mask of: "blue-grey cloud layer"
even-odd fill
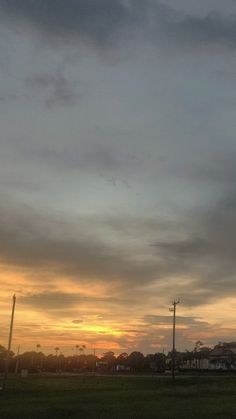
[[[62,0],[43,0],[39,1],[29,0],[1,0],[0,4],[1,16],[1,23],[9,25],[14,29],[28,32],[37,33],[41,36],[46,36],[48,41],[71,42],[75,44],[79,41],[90,43],[100,48],[115,44],[119,40],[140,35],[151,42],[158,43],[180,44],[193,47],[212,45],[224,45],[235,48],[236,39],[236,17],[222,17],[213,11],[204,17],[178,12],[163,3],[150,0],[143,2],[139,0],[124,1],[120,0],[70,0],[66,2]]]

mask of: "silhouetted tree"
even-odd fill
[[[116,362],[116,357],[114,356],[114,352],[110,351],[109,351],[105,353],[104,353],[102,358],[101,359],[102,362],[106,362],[107,364],[108,369],[111,370],[113,369]]]
[[[144,369],[145,361],[144,355],[140,352],[134,351],[129,356],[127,362],[129,366],[130,366],[133,371],[139,371],[143,369]]]
[[[118,356],[116,360],[117,364],[119,364],[125,366],[127,365],[128,355],[126,352],[121,353],[119,356]]]
[[[162,373],[165,372],[166,366],[166,357],[164,353],[157,353],[153,354],[150,354],[145,357],[145,369],[150,369],[150,368],[154,371]]]

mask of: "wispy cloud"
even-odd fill
[[[60,106],[72,106],[77,104],[79,100],[80,96],[77,92],[77,84],[72,81],[68,79],[62,74],[57,72],[56,74],[41,73],[35,74],[27,79],[26,82],[27,86],[31,88],[34,93],[39,96],[43,96],[45,102],[49,107]]]

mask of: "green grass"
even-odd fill
[[[91,376],[79,377],[30,377],[26,379],[9,379],[7,391],[0,393],[0,419],[7,419],[52,419],[56,418],[105,419],[196,419],[236,419],[236,376],[209,378],[205,377],[187,378],[177,378],[176,383],[172,384],[170,378],[132,377],[95,377]]]

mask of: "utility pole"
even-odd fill
[[[20,349],[20,345],[18,345],[17,355],[16,362],[15,371],[15,375],[17,375],[18,374],[19,362]]]
[[[17,296],[13,295],[13,299],[12,310],[10,328],[9,335],[7,352],[6,356],[5,373],[4,371],[3,381],[2,390],[5,390],[6,386],[7,379],[8,375],[9,364],[11,347],[13,330],[14,319],[15,307],[16,301],[16,297]]]
[[[176,354],[175,341],[175,337],[176,319],[176,307],[180,302],[179,298],[178,300],[173,300],[172,305],[174,307],[169,308],[169,311],[173,312],[173,337],[172,354],[172,379],[174,382],[175,378],[175,366]]]
[[[94,350],[94,376],[96,373],[96,349],[95,346],[93,352]]]

